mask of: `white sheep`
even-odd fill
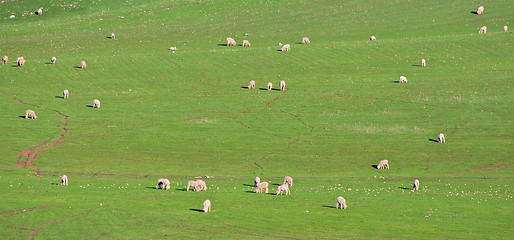
[[[203,190],[206,191],[207,189],[207,187],[205,181],[199,179],[195,182],[197,182],[197,187],[196,186],[195,189],[196,191],[199,191]],[[196,189],[197,188],[199,189],[197,190]]]
[[[115,33],[111,33],[111,39],[115,39]]]
[[[445,137],[443,133],[440,133],[438,136],[438,143],[445,143]]]
[[[291,50],[290,45],[291,44],[286,44],[282,46],[281,51],[290,51]]]
[[[42,15],[42,11],[43,7],[39,8],[36,12],[35,11],[36,15],[41,16]]]
[[[479,34],[483,33],[486,34],[487,32],[487,27],[485,26],[481,27],[479,30]]]
[[[66,88],[63,92],[63,98],[65,98],[65,99],[69,97],[69,90],[67,89]]]
[[[285,87],[286,85],[285,81],[281,81],[280,83],[280,87],[281,91],[285,91]]]
[[[100,108],[101,106],[101,104],[99,100],[98,99],[94,99],[93,104],[93,108]]]
[[[404,76],[400,76],[400,81],[398,82],[403,83],[407,83],[407,78]]]
[[[308,37],[303,37],[302,42],[302,44],[310,44],[310,41]]]
[[[248,89],[255,88],[255,82],[256,81],[252,80],[249,82]]]
[[[25,119],[28,119],[29,117],[33,119],[37,119],[37,116],[33,110],[26,110],[26,114]]]
[[[419,188],[419,180],[417,179],[415,179],[413,183],[413,190],[418,190]]]
[[[421,62],[421,66],[424,67],[426,66],[426,62],[425,59],[422,59]]]
[[[272,86],[273,86],[271,82],[268,82],[267,89],[268,87],[268,91],[271,91],[272,90]]]
[[[278,43],[278,46],[281,47],[284,45],[282,43]]]
[[[243,40],[243,42],[242,46],[251,46],[251,45],[248,40]]]
[[[291,195],[289,188],[290,187],[286,184],[283,184],[279,186],[276,192],[276,195],[282,195],[282,194],[285,190],[285,195]]]
[[[376,39],[376,37],[375,36],[371,36],[370,39],[370,41],[375,41]]]
[[[17,64],[20,68],[21,67],[25,64],[26,60],[22,57],[19,57],[17,60]]]
[[[176,49],[177,51],[177,47],[170,47],[169,50],[175,51]]]
[[[347,207],[347,205],[345,199],[341,196],[340,195],[337,199],[337,207],[335,208],[340,209],[346,209]]]
[[[2,59],[3,64],[7,64],[8,60],[8,56],[4,56]]]
[[[210,200],[206,200],[205,202],[204,200],[203,207],[203,211],[206,212],[210,212],[211,210],[211,202]]]
[[[256,193],[262,193],[262,191],[265,187],[265,190],[266,188],[265,193],[268,193],[268,189],[269,183],[267,182],[263,182],[258,184],[257,185],[257,186],[255,190]]]
[[[481,6],[477,9],[477,14],[483,14],[484,10],[484,8],[485,7]]]
[[[389,169],[388,160],[381,160],[377,166],[377,169]]]
[[[255,176],[254,185],[256,188],[259,183],[260,183],[260,179],[258,176],[256,178]]]
[[[57,60],[56,57],[52,57],[51,60],[52,64],[55,64],[56,60]]]
[[[503,27],[505,33],[506,32],[508,31],[508,27],[506,26]]]
[[[293,186],[293,178],[289,176],[285,176],[284,179],[284,183],[282,184],[290,184],[288,185]]]
[[[159,189],[159,186],[160,188],[162,184],[162,189],[165,190],[169,190],[170,188],[170,181],[168,179],[160,178],[162,179],[158,179],[158,183],[155,188],[158,189]]]
[[[87,62],[83,61],[81,63],[81,68],[84,69],[87,67],[86,63]]]
[[[198,184],[197,181],[191,180],[189,182],[188,180],[188,184],[186,190],[187,191],[189,191],[189,188],[192,187],[193,187],[194,190],[197,191]]]
[[[68,185],[68,179],[67,175],[63,175],[61,178],[61,184],[59,185]]]
[[[236,41],[232,38],[226,38],[227,46],[232,46],[230,45],[236,46]]]

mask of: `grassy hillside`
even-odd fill
[[[9,63],[0,66],[0,147],[0,230],[2,238],[81,239],[120,239],[207,238],[252,239],[273,238],[440,239],[508,239],[512,236],[514,143],[513,100],[512,31],[503,32],[503,26],[511,24],[513,8],[509,1],[248,1],[78,1],[74,2],[25,0],[0,2],[0,56],[9,55]],[[188,179],[209,175],[207,192],[185,192]],[[291,196],[274,196],[274,192],[287,174],[295,179]],[[252,185],[255,176],[271,183],[270,194],[254,194]],[[154,190],[158,177],[172,180],[170,191]],[[347,210],[334,209],[337,196],[343,196],[349,205]],[[268,81],[278,90],[281,79],[287,83],[286,92],[265,90]],[[198,212],[205,198],[213,202],[212,213]],[[392,168],[380,171],[372,166],[387,158]],[[26,109],[36,110],[37,120],[24,119]],[[291,44],[291,52],[279,52],[278,42]],[[69,177],[70,186],[57,186],[63,173]],[[410,191],[413,179],[420,179],[421,191]],[[446,134],[446,145],[434,142],[440,132]],[[27,60],[24,67],[17,67],[15,61],[21,55]],[[94,98],[103,102],[99,110],[90,107]],[[233,37],[239,46],[225,46],[227,37]],[[60,98],[63,89],[70,89],[70,99]],[[472,14],[481,5],[486,7],[483,15]],[[256,89],[245,89],[251,79],[256,81]],[[303,36],[309,36],[311,45],[300,44]],[[408,78],[408,84],[397,83],[401,74]],[[488,28],[488,34],[477,34],[482,25]],[[43,6],[43,15],[29,14]],[[244,38],[250,41],[251,47],[240,46]],[[420,67],[421,58],[427,59],[427,67]],[[87,69],[79,68],[81,61],[87,61]],[[52,56],[57,58],[56,64],[49,63]],[[373,34],[377,41],[368,41]]]

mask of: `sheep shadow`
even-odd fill
[[[373,167],[371,168],[377,169],[377,166],[379,166],[375,164],[370,166]]]
[[[337,207],[326,205],[322,205],[323,207],[328,208],[336,209]]]
[[[254,194],[256,192],[254,191],[246,190],[248,191],[244,191],[247,193]]]
[[[55,98],[59,98],[64,99],[64,97],[62,96],[55,96]]]
[[[89,108],[93,108],[93,105],[84,105]]]
[[[273,183],[269,185],[279,186],[282,184],[277,183]]]
[[[149,186],[145,187],[145,188],[152,189],[158,189],[160,188],[152,187],[147,187]]]
[[[228,46],[228,44],[218,44],[218,46]]]
[[[110,36],[108,36],[107,39],[114,39]]]
[[[427,139],[430,141],[434,142],[439,143],[439,141],[435,139]]]
[[[274,88],[270,89],[273,91],[280,91],[280,89]],[[268,90],[267,88],[259,88],[259,90],[269,91]]]
[[[11,67],[18,67],[18,65],[11,65]]]
[[[241,86],[241,88],[245,89],[249,89],[248,86]]]
[[[55,63],[49,62],[44,63],[48,65],[54,64]]]
[[[204,212],[203,209],[198,209],[190,208],[191,211],[202,212]]]
[[[51,183],[51,185],[61,185],[61,183]]]
[[[255,187],[255,185],[249,184],[241,184],[244,186]]]
[[[81,66],[75,66],[75,68],[79,69],[83,69],[82,68]]]
[[[422,65],[420,64],[413,64],[412,66],[418,67],[422,67]]]
[[[17,117],[24,118],[25,120],[26,116],[24,115],[19,116]]]
[[[397,187],[400,189],[406,190],[410,190],[410,188],[404,187]]]
[[[185,188],[178,188],[175,190],[180,191],[184,191],[184,192],[188,190]]]
[[[478,12],[476,11],[471,11],[470,13],[477,15],[478,15]]]
[[[394,83],[400,83],[400,81],[391,81]]]

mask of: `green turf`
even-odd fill
[[[512,1],[427,1],[413,0],[381,1],[289,1],[179,1],[103,0],[62,1],[8,0],[0,3],[0,56],[9,55],[9,64],[0,65],[0,230],[0,239],[244,239],[371,239],[510,239],[514,232],[513,182],[514,148],[512,39],[512,31],[502,32],[513,19]],[[208,191],[184,192],[188,180],[207,175]],[[291,196],[274,196],[274,192],[287,174],[295,178]],[[253,194],[255,176],[271,183],[270,194]],[[172,180],[171,191],[154,190],[158,177]],[[23,167],[23,151],[38,152],[32,164]],[[281,79],[287,82],[286,92],[264,90],[269,81],[278,89]],[[349,205],[346,210],[335,209],[337,196],[343,196]],[[379,171],[372,166],[387,158],[392,168]],[[212,200],[212,213],[199,212],[205,199]],[[37,120],[24,119],[26,109],[36,110]],[[278,42],[291,44],[291,52],[279,52]],[[421,191],[410,191],[413,179],[420,179]],[[69,187],[58,186],[62,174],[69,176]],[[225,47],[227,36],[236,39],[238,46]],[[15,60],[22,55],[27,61],[24,67],[16,67]],[[446,145],[434,142],[440,132],[446,135]],[[94,98],[103,102],[100,109],[89,108]],[[63,89],[70,89],[70,99],[60,99]],[[483,15],[472,14],[481,4],[486,8]],[[251,79],[256,81],[256,89],[245,89]],[[311,45],[300,44],[303,36],[309,36]],[[397,83],[401,74],[408,78],[408,84]],[[44,7],[42,17],[29,13]],[[240,47],[243,39],[250,40],[251,47]],[[488,34],[477,34],[482,25],[488,28]],[[78,68],[82,60],[87,61],[87,69]],[[427,59],[427,67],[419,66],[422,58]],[[49,63],[52,56],[57,58],[56,64]],[[373,34],[378,40],[367,41]],[[108,39],[113,31],[116,39]]]

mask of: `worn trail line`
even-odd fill
[[[55,206],[57,205],[44,205],[46,206],[35,207],[26,209],[14,210],[3,212],[0,213],[1,214],[8,214],[10,216],[19,214],[33,211],[38,209],[42,209]]]
[[[82,215],[87,214],[93,211],[93,209],[89,209],[89,211],[82,213],[70,216],[65,218],[52,221],[48,222],[43,224],[32,232],[29,237],[28,240],[33,239],[36,234],[44,227],[53,223],[59,222],[59,221],[67,219],[75,218]]]
[[[14,100],[16,100],[22,104],[28,105],[47,110],[51,110],[64,117],[64,121],[62,125],[63,133],[61,133],[57,139],[49,144],[47,143],[53,138],[50,138],[39,144],[33,147],[26,150],[21,151],[19,155],[17,164],[22,168],[25,168],[28,164],[36,168],[36,175],[41,176],[41,172],[38,167],[33,164],[34,160],[40,152],[44,150],[54,146],[58,144],[69,137],[64,137],[67,133],[68,129],[68,116],[64,114],[57,110],[43,108],[37,105],[32,104],[23,102],[22,100],[18,99],[16,95],[12,93],[10,93],[13,97]]]
[[[472,169],[461,170],[461,171],[448,172],[448,174],[455,174],[468,172],[477,171],[493,169],[500,168],[510,167],[514,167],[514,164],[505,164],[507,165],[496,166],[488,167],[484,167]]]

